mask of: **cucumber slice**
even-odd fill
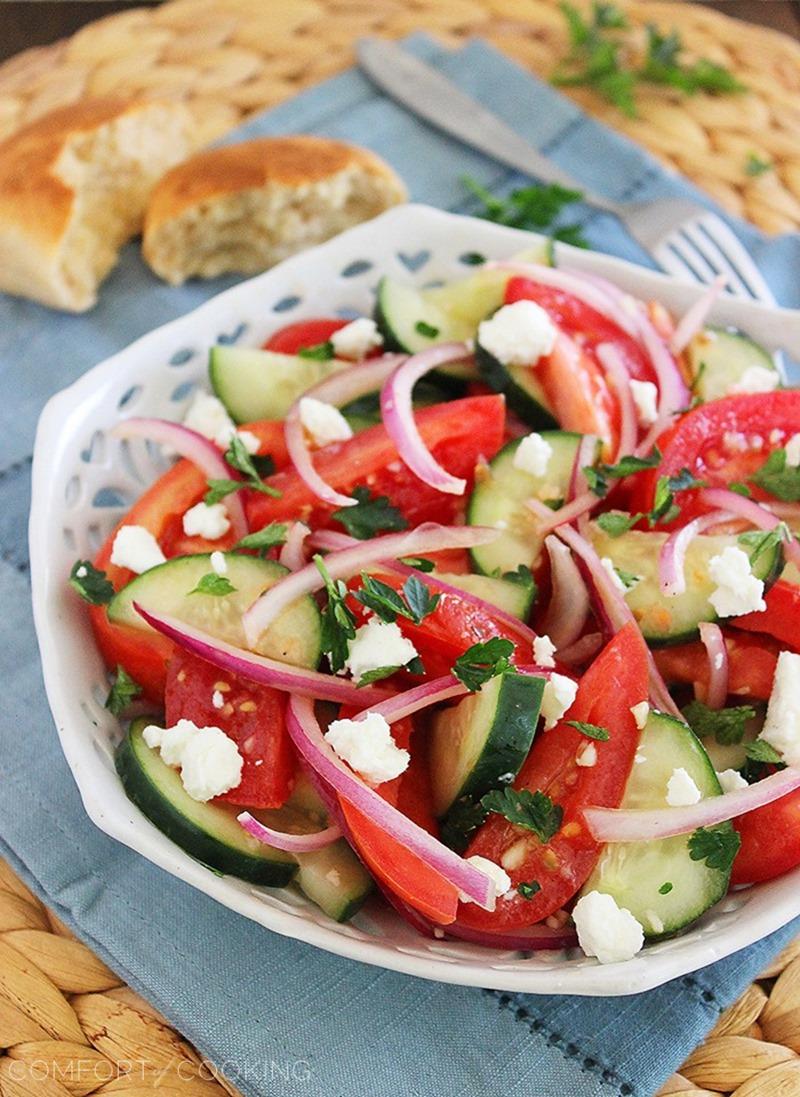
[[[483,575],[467,574],[447,574],[434,572],[435,576],[450,585],[470,593],[499,608],[523,621],[527,620],[536,595],[536,586],[532,579],[529,583]]]
[[[475,348],[476,363],[482,379],[495,391],[504,394],[508,405],[522,420],[534,429],[540,430],[558,428],[557,420],[544,392],[534,368],[526,366],[516,366],[504,365],[477,342]]]
[[[701,535],[694,538],[688,548],[685,561],[687,588],[683,594],[673,597],[662,595],[659,584],[658,561],[660,551],[667,537],[665,533],[646,531],[631,531],[613,539],[593,522],[590,526],[590,538],[599,556],[610,558],[617,569],[640,579],[626,594],[625,598],[636,618],[646,640],[653,645],[675,644],[695,638],[700,622],[719,620],[708,599],[716,587],[708,574],[709,560],[729,546],[738,546],[749,552],[752,561],[756,549],[739,544],[736,535]],[[779,544],[774,549],[761,552],[752,565],[753,574],[765,581],[765,588],[775,579],[781,568],[783,555]]]
[[[769,352],[738,330],[707,327],[697,334],[686,349],[692,378],[692,387],[696,396],[706,402],[724,397],[730,388],[738,382],[747,369],[755,366],[781,373]]]
[[[500,575],[523,565],[534,568],[540,556],[543,540],[538,534],[536,520],[525,503],[534,496],[548,501],[563,499],[566,495],[577,451],[581,438],[579,434],[557,431],[546,431],[541,433],[553,449],[545,477],[536,477],[514,467],[513,460],[520,440],[512,441],[500,450],[483,474],[478,477],[467,507],[467,520],[470,524],[501,528],[504,532],[494,543],[473,549],[471,553],[473,564],[478,571],[486,575]]]
[[[444,816],[456,801],[474,801],[490,790],[513,781],[529,752],[536,730],[544,684],[544,679],[514,674],[502,674],[490,680],[478,692],[467,697],[457,705],[440,713],[433,718],[430,745],[430,760],[434,810],[438,816]]]
[[[606,845],[592,874],[584,885],[582,894],[597,891],[612,895],[619,906],[627,908],[641,924],[646,938],[653,939],[675,933],[693,922],[727,893],[730,873],[708,867],[705,861],[692,861],[689,852],[689,834],[667,839],[632,843],[611,843]],[[675,768],[683,767],[697,786],[703,798],[719,795],[721,790],[716,774],[703,747],[687,725],[661,713],[651,713],[644,729],[638,754],[644,761],[634,764],[622,803],[624,808],[645,809],[666,806],[667,783]],[[664,895],[660,891],[667,884],[673,885]],[[719,827],[731,830],[732,824],[727,822]]]
[[[287,574],[287,569],[276,562],[236,553],[226,553],[227,577],[235,589],[234,593],[222,596],[192,593],[203,576],[212,572],[210,555],[202,554],[174,558],[137,576],[117,593],[108,606],[108,617],[111,622],[145,630],[149,628],[133,607],[135,602],[160,613],[175,617],[237,647],[247,647],[241,621],[243,613],[253,601]],[[312,597],[303,597],[285,610],[261,637],[255,650],[260,654],[298,666],[316,668],[321,656],[321,623],[318,609]]]
[[[209,373],[212,389],[225,406],[228,413],[237,424],[264,419],[281,419],[285,417],[294,401],[307,390],[335,372],[348,367],[351,363],[334,360],[322,361],[253,348],[217,345],[211,348],[209,359]]]
[[[216,871],[270,887],[283,887],[291,881],[297,870],[296,862],[289,854],[268,847],[249,836],[235,820],[240,809],[218,804],[197,802],[186,793],[178,772],[165,764],[157,751],[147,746],[142,735],[151,720],[141,718],[134,722],[116,752],[116,768],[127,795],[160,830],[192,856]]]
[[[344,922],[352,918],[375,887],[372,878],[344,839],[340,840],[320,850],[296,855],[299,867],[295,882],[303,893],[337,922]]]

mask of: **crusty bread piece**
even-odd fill
[[[146,212],[143,248],[147,263],[166,281],[176,285],[193,276],[209,278],[226,272],[257,273],[308,246],[317,244],[407,198],[405,186],[392,169],[372,152],[329,139],[304,135],[258,139],[200,153],[169,171],[154,189]]]
[[[157,179],[197,147],[191,135],[191,115],[182,103],[132,102],[108,99],[87,101],[49,113],[0,144],[0,290],[66,310],[81,312],[95,304],[98,285],[114,264],[122,244],[141,231],[144,210],[150,190]]]

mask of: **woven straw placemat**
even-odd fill
[[[453,45],[479,35],[546,79],[568,50],[566,25],[555,0],[173,0],[159,7],[133,9],[89,24],[67,41],[25,52],[0,66],[0,137],[53,108],[90,96],[111,94],[185,97],[195,114],[199,141],[212,140],[247,117],[352,64],[354,38],[369,33],[397,37],[422,28]],[[642,35],[647,21],[680,32],[691,56],[708,58],[729,67],[750,90],[746,95],[682,97],[671,89],[651,87],[638,92],[639,118],[629,119],[586,88],[568,91],[582,107],[641,142],[663,161],[691,177],[729,210],[748,218],[770,233],[800,228],[800,44],[775,31],[743,23],[694,4],[656,0],[619,0]],[[757,177],[748,176],[746,166],[751,153],[773,167]]]

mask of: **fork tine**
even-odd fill
[[[776,303],[773,293],[741,242],[725,223],[716,216],[708,214],[698,218],[698,225],[705,235],[713,241],[727,258],[730,265],[735,268],[738,276],[748,288],[750,293],[755,299],[770,304]]]
[[[682,230],[676,230],[667,237],[665,242],[693,271],[697,280],[706,284],[710,283],[716,276],[718,272],[713,268],[688,238],[684,236]]]
[[[754,295],[752,290],[740,272],[717,242],[704,231],[700,221],[682,225],[682,233],[690,240],[697,250],[714,270],[726,278],[728,291],[737,296],[742,296],[752,299]]]
[[[661,267],[668,273],[691,282],[700,282],[696,272],[689,266],[666,244],[662,243],[655,248],[652,254]]]

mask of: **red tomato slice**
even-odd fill
[[[491,931],[530,926],[565,906],[591,873],[602,848],[589,834],[582,816],[586,806],[618,806],[621,801],[640,735],[630,708],[648,696],[648,651],[639,631],[631,623],[613,638],[584,675],[568,718],[597,724],[610,730],[610,740],[596,744],[597,761],[594,767],[578,767],[574,758],[587,739],[563,721],[538,736],[514,786],[518,789],[542,790],[563,809],[562,825],[550,842],[543,844],[533,833],[513,825],[498,815],[492,815],[474,836],[465,856],[480,855],[500,865],[511,848],[522,842],[519,862],[506,868],[514,884],[537,881],[541,890],[527,900],[514,888],[498,901],[496,910],[490,913],[473,904],[461,904],[458,920],[473,928]]]
[[[180,719],[192,720],[198,727],[213,726],[221,728],[237,745],[244,760],[241,782],[238,787],[215,799],[243,807],[256,809],[281,807],[287,800],[294,782],[295,763],[285,719],[286,694],[242,679],[180,649],[176,650],[168,665],[165,699],[166,726],[173,726]],[[215,708],[212,699],[216,690],[224,698],[222,708]]]
[[[757,637],[726,630],[725,641],[729,662],[729,692],[734,695],[757,700],[768,700],[771,692],[777,656],[781,648],[775,641],[764,636]],[[708,656],[700,641],[656,649],[653,653],[657,667],[668,684],[707,685],[709,677]]]
[[[734,861],[731,881],[732,885],[751,884],[777,877],[800,864],[800,789],[772,803],[733,820],[734,825],[741,838],[741,846]]]
[[[751,632],[767,634],[794,650],[800,650],[800,587],[780,579],[764,596],[767,608],[762,612],[756,612],[739,617],[732,621],[735,627]]]
[[[637,474],[632,492],[631,511],[648,511],[653,507],[655,488],[659,477],[675,475],[686,468],[709,486],[726,488],[730,483],[747,481],[767,459],[770,452],[784,444],[787,439],[800,430],[800,390],[780,390],[771,393],[734,395],[702,405],[682,416],[677,423],[660,437],[657,444],[662,454],[662,461],[656,469]],[[696,492],[685,492],[680,495],[681,514],[680,521],[684,522],[706,508],[698,501]],[[759,498],[769,498],[755,486],[754,495]]]
[[[333,333],[343,328],[350,322],[346,319],[334,318],[318,318],[298,321],[283,327],[269,337],[263,345],[263,349],[296,356],[299,350],[329,341]]]
[[[422,483],[400,460],[395,446],[381,423],[358,434],[348,441],[330,445],[319,450],[314,463],[322,477],[338,491],[349,494],[355,486],[366,484],[374,495],[387,496],[412,526],[427,521],[451,523],[463,506],[463,497],[445,495]],[[451,473],[472,483],[476,464],[480,457],[492,458],[502,444],[505,414],[503,397],[489,396],[463,399],[422,409],[416,413],[416,421],[423,439],[438,461]],[[251,493],[247,501],[248,520],[254,530],[274,520],[301,519],[315,529],[338,525],[331,518],[332,508],[314,497],[293,469],[287,469],[269,478],[269,483],[281,492],[280,498],[272,498],[260,493]]]

